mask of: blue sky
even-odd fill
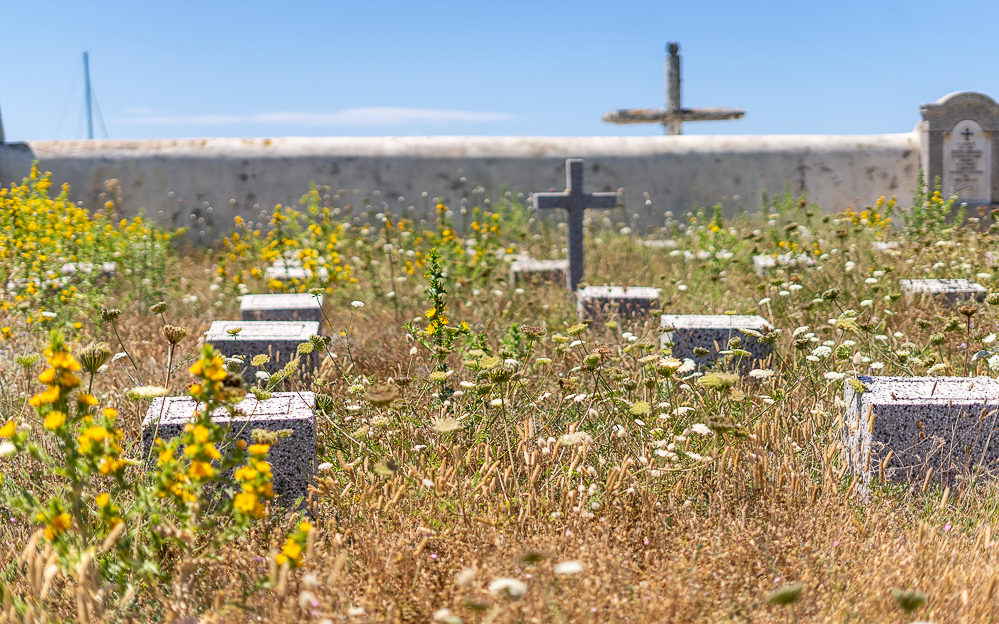
[[[879,133],[909,131],[919,120],[919,106],[957,90],[977,90],[999,98],[999,61],[992,31],[999,20],[999,3],[926,1],[756,2],[743,1],[525,2],[417,2],[189,1],[149,2],[0,0],[0,110],[8,141],[85,138],[81,52],[90,51],[92,80],[104,126],[97,122],[96,136],[118,138],[416,135],[657,135],[661,128],[651,125],[614,126],[601,121],[601,114],[618,108],[663,106],[663,51],[667,40],[681,44],[684,106],[740,107],[748,111],[744,120],[685,124],[685,134]]]

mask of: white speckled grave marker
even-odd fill
[[[536,259],[529,257],[517,257],[510,265],[510,284],[514,285],[520,282],[535,282],[547,281],[565,284],[569,267],[568,260],[550,259]]]
[[[640,240],[639,244],[645,247],[656,249],[675,249],[679,247],[678,241],[671,239],[651,239],[649,240]]]
[[[328,279],[329,271],[324,267],[320,266],[315,269],[315,273],[305,268],[299,260],[280,260],[265,269],[264,278],[269,282],[273,280],[284,283],[292,281],[296,281],[303,282],[311,279],[314,275],[322,281]]]
[[[587,286],[576,291],[577,312],[580,318],[590,318],[596,320],[607,319],[615,315],[625,318],[634,318],[647,315],[659,298],[659,289],[648,287],[594,286]]]
[[[276,294],[252,294],[244,295],[240,301],[241,320],[270,321],[316,321],[322,325],[323,319],[322,303],[323,299],[322,295],[315,296],[307,293],[280,293]]]
[[[535,210],[552,209],[565,209],[568,214],[568,262],[569,268],[568,285],[569,291],[575,291],[583,277],[584,267],[583,222],[586,209],[608,209],[617,207],[618,197],[617,192],[583,193],[584,164],[582,159],[567,159],[565,167],[566,177],[566,190],[562,192],[534,193],[533,198]]]
[[[755,337],[746,334],[739,330],[749,330],[765,334],[772,329],[770,323],[760,316],[740,315],[684,315],[664,314],[661,318],[661,327],[664,333],[661,338],[661,348],[671,347],[672,356],[682,359],[692,359],[699,368],[713,365],[719,358],[721,351],[728,351],[730,338],[736,337],[741,339],[740,348],[752,354],[740,360],[740,366],[746,368],[762,366],[771,354],[773,346],[758,341]],[[707,354],[697,355],[694,351],[699,348],[707,349]]]
[[[226,357],[245,356],[246,365],[250,367],[250,361],[255,355],[265,354],[271,357],[266,369],[273,372],[297,356],[297,345],[309,341],[311,336],[319,334],[319,323],[314,321],[213,321],[205,337],[205,342],[213,346]],[[299,371],[310,372],[317,366],[318,358],[314,351],[308,355],[303,355]],[[234,336],[230,330],[240,329]]]
[[[984,471],[991,476],[999,474],[999,432],[996,427],[999,410],[999,380],[986,377],[963,378],[955,377],[936,377],[916,378],[859,376],[855,382],[846,382],[844,393],[847,410],[842,426],[841,435],[849,468],[868,482],[873,477],[904,481],[922,480],[931,467],[935,476],[945,482],[953,482],[957,476]]]
[[[261,429],[272,431],[291,430],[291,436],[279,440],[271,449],[269,458],[272,468],[274,490],[282,504],[289,505],[298,498],[306,496],[309,483],[315,471],[317,434],[314,392],[295,392],[291,393],[273,393],[269,399],[261,401],[249,395],[236,405],[233,413],[221,407],[212,415],[212,421],[229,429],[227,439],[232,441],[241,440],[252,444],[252,429]],[[158,397],[151,404],[142,423],[143,455],[147,457],[157,436],[165,440],[179,436],[195,411],[197,403],[190,396]]]
[[[904,279],[899,282],[902,293],[911,296],[925,296],[938,297],[951,304],[961,301],[971,299],[983,301],[987,293],[987,289],[975,282],[965,279]]]
[[[816,266],[815,260],[806,254],[801,254],[795,255],[788,253],[775,256],[767,254],[761,254],[753,256],[753,263],[755,272],[761,277],[766,275],[770,271],[776,268],[795,268]]]

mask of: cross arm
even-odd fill
[[[618,204],[618,193],[614,192],[600,192],[589,194],[586,198],[586,208],[605,209],[616,208]]]
[[[550,192],[546,193],[534,193],[533,197],[534,207],[536,209],[568,208],[568,195],[563,192]]]
[[[622,109],[607,113],[601,118],[606,122],[622,124],[635,123],[661,123],[674,120],[685,121],[713,121],[743,118],[746,110],[730,108],[699,108],[674,110],[668,109]]]

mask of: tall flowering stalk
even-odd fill
[[[56,475],[56,482],[24,484],[0,480],[0,505],[37,523],[39,536],[58,554],[58,567],[67,574],[77,574],[80,565],[96,566],[101,576],[121,589],[131,584],[169,583],[176,580],[174,566],[188,557],[212,556],[225,542],[242,533],[253,520],[267,515],[267,502],[274,497],[270,464],[267,460],[270,444],[233,442],[225,429],[212,421],[211,414],[232,404],[244,396],[240,382],[226,371],[223,358],[208,345],[189,369],[195,379],[187,391],[199,407],[179,438],[155,441],[154,466],[125,457],[122,432],[116,425],[117,411],[83,389],[79,374],[93,367],[102,357],[93,357],[90,346],[80,351],[84,364],[74,357],[60,332],[53,331],[44,354],[47,366],[36,379],[43,387],[29,399],[40,434],[15,418],[0,424],[0,456],[22,454],[32,469]]]

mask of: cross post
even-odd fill
[[[567,276],[567,286],[571,292],[575,292],[579,283],[583,279],[584,253],[583,239],[584,235],[583,221],[586,208],[605,209],[615,208],[618,203],[618,194],[614,192],[584,193],[584,171],[582,159],[566,159],[566,190],[562,192],[534,193],[533,198],[535,210],[565,208],[568,213],[568,242],[567,246],[569,270]]]

